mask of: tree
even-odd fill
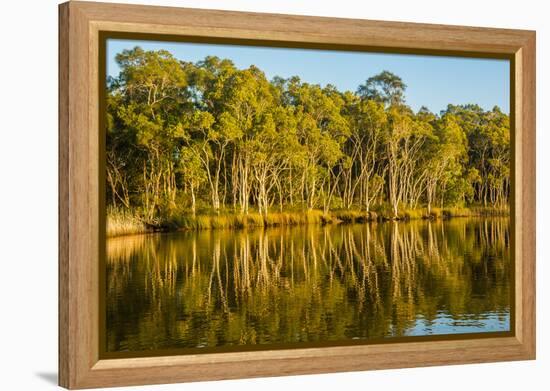
[[[406,89],[406,85],[399,76],[385,70],[379,74],[368,78],[365,84],[358,87],[357,94],[363,99],[370,100],[374,100],[378,102],[383,103],[386,107],[391,106],[396,106],[404,104],[404,94]]]
[[[462,130],[458,125],[456,119],[453,115],[446,115],[438,121],[435,130],[435,137],[432,138],[426,152],[427,157],[425,171],[427,212],[430,214],[432,205],[436,196],[436,190],[440,188],[442,203],[444,193],[448,183],[463,176],[464,172],[463,161],[467,151],[467,142],[466,137]]]
[[[425,122],[414,118],[409,111],[398,107],[391,107],[388,114],[389,134],[386,144],[386,156],[388,167],[388,196],[394,218],[398,218],[399,204],[404,203],[411,207],[415,206],[422,191],[423,175],[418,168],[420,164],[422,148],[427,139],[431,136],[431,126]]]
[[[281,181],[281,176],[284,171],[289,169],[292,159],[292,155],[299,147],[296,135],[296,124],[294,120],[293,112],[291,108],[274,107],[271,113],[267,114],[262,126],[253,141],[251,146],[252,152],[252,170],[257,186],[257,199],[258,209],[260,213],[267,214],[269,206],[269,195],[273,188],[277,188],[278,192],[279,207],[282,212],[283,206],[283,187]]]
[[[146,218],[152,220],[158,208],[174,205],[177,188],[175,182],[174,157],[179,144],[177,126],[181,111],[185,109],[189,99],[186,93],[187,79],[185,73],[176,59],[167,51],[147,52],[138,47],[131,50],[126,50],[116,56],[116,60],[121,69],[121,72],[112,95],[120,95],[120,100],[115,113],[124,132],[133,133],[136,147],[145,152],[146,157],[143,161],[142,180],[145,214]]]
[[[186,145],[195,153],[197,159],[201,162],[207,178],[210,188],[211,204],[214,210],[218,212],[220,208],[220,196],[219,191],[222,165],[228,145],[235,137],[230,126],[225,126],[224,117],[220,118],[220,122],[219,126],[215,126],[215,119],[210,113],[196,110],[189,115],[186,121],[181,124]]]
[[[207,181],[207,176],[205,172],[203,163],[200,159],[196,151],[189,147],[183,147],[180,152],[180,159],[179,172],[181,172],[183,176],[183,182],[185,187],[189,192],[191,199],[191,211],[194,217],[196,213],[196,195],[197,191],[202,184]]]
[[[233,189],[234,199],[238,201],[241,213],[248,213],[251,190],[252,175],[251,171],[253,140],[257,133],[265,126],[265,122],[269,120],[269,113],[273,100],[271,87],[264,74],[257,68],[252,66],[248,69],[233,73],[227,80],[223,87],[221,94],[223,101],[223,112],[220,118],[221,128],[228,129],[234,137],[235,143],[233,152],[232,169]]]
[[[386,168],[381,151],[383,144],[388,136],[387,123],[387,116],[383,104],[372,100],[359,99],[356,95],[348,93],[346,97],[345,115],[350,127],[350,135],[347,142],[347,154],[353,163],[344,171],[345,175],[343,195],[345,206],[349,209],[352,205],[356,197],[356,190],[360,189],[360,204],[368,213],[372,203],[382,190]]]
[[[449,105],[446,111],[441,114],[454,114],[458,123],[468,140],[468,167],[474,169],[479,179],[474,182],[474,200],[486,206],[490,203],[501,206],[505,205],[509,200],[510,130],[509,117],[501,112],[497,107],[490,111],[485,112],[478,105],[471,105],[457,106]]]
[[[301,184],[301,196],[308,209],[313,209],[316,204],[318,191],[322,191],[324,196],[324,209],[326,210],[334,192],[338,181],[339,173],[332,171],[336,164],[343,157],[342,146],[349,133],[349,127],[341,113],[343,102],[341,95],[337,93],[331,85],[323,89],[319,86],[301,82],[297,77],[290,81],[289,90],[290,100],[295,107],[298,140],[302,147],[303,158],[299,163],[298,169],[302,171]]]
[[[399,76],[387,71],[370,77],[354,92],[342,92],[332,85],[323,86],[304,82],[296,76],[285,79],[276,77],[269,81],[261,70],[254,66],[239,70],[231,60],[210,56],[196,62],[179,61],[166,51],[146,51],[137,47],[121,52],[116,58],[121,70],[118,77],[109,78],[107,83],[106,164],[107,201],[109,206],[131,210],[150,224],[160,224],[163,218],[180,213],[196,214],[198,205],[209,206],[208,212],[220,213],[232,207],[234,212],[245,214],[253,207],[264,216],[277,204],[279,210],[302,208],[307,210],[320,209],[326,214],[337,208],[358,209],[369,212],[390,207],[392,218],[399,218],[403,209],[426,208],[430,214],[434,205],[478,204],[506,207],[510,196],[510,118],[497,107],[487,111],[476,105],[449,106],[438,115],[423,107],[415,114],[405,102],[405,84]]]

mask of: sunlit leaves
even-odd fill
[[[450,106],[438,115],[423,107],[415,114],[405,103],[405,84],[400,77],[387,71],[370,77],[354,92],[342,92],[332,85],[323,86],[304,82],[298,77],[268,79],[262,70],[253,65],[239,70],[231,60],[210,56],[195,63],[178,60],[167,51],[146,51],[137,47],[120,53],[116,57],[121,72],[107,81],[107,145],[109,192],[116,195],[125,194],[122,202],[143,211],[148,218],[160,214],[169,215],[184,212],[187,204],[178,204],[178,192],[186,195],[191,187],[199,202],[216,210],[229,207],[247,214],[249,204],[264,211],[273,206],[295,208],[356,208],[368,211],[374,204],[379,208],[393,207],[395,217],[401,207],[416,208],[436,201],[442,205],[460,205],[467,203],[503,204],[507,202],[510,184],[510,143],[509,118],[496,107],[488,112],[476,105]]]

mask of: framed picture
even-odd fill
[[[535,32],[528,31],[80,2],[60,4],[60,192],[59,231],[60,315],[59,382],[66,388],[83,388],[531,359],[535,359]]]

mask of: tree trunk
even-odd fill
[[[194,186],[192,184],[190,187],[191,193],[191,197],[192,203],[191,208],[193,217],[195,217],[196,213],[196,199],[194,190]]]

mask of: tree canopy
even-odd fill
[[[440,113],[433,113],[424,107],[415,113],[405,102],[406,85],[400,77],[388,71],[370,77],[353,92],[304,82],[297,76],[286,79],[275,77],[271,82],[259,68],[238,69],[231,60],[209,57],[195,63],[180,61],[167,51],[146,51],[138,47],[118,53],[119,76],[108,79],[107,110],[107,202],[114,207],[138,210],[145,220],[151,221],[162,214],[232,211],[245,214],[253,208],[263,215],[272,210],[297,209],[357,209],[367,211],[384,208],[396,216],[401,208],[427,208],[428,213],[433,206],[465,205],[506,206],[510,196],[510,118],[497,107],[487,111],[474,104],[449,106]]]

